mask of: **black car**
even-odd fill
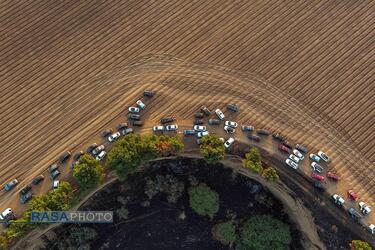
[[[211,114],[211,112],[207,107],[203,106],[199,109],[207,116],[210,116]]]
[[[128,124],[126,123],[121,123],[117,125],[117,130],[120,131],[125,129],[128,128]]]
[[[73,157],[74,160],[77,161],[81,158],[82,155],[83,157],[84,153],[83,151],[78,151],[80,152],[75,153]]]
[[[19,194],[22,195],[24,195],[28,193],[32,188],[32,186],[30,185],[28,185],[26,186],[20,190]]]
[[[98,146],[97,143],[94,143],[88,147],[86,151],[86,152],[91,154],[94,149]]]
[[[176,120],[176,118],[174,117],[165,117],[161,119],[160,122],[162,124],[164,124],[172,122]]]
[[[253,141],[258,142],[262,141],[261,140],[261,138],[259,136],[255,135],[248,135],[248,138]]]
[[[306,154],[308,151],[308,149],[304,146],[300,144],[297,144],[296,146],[296,150],[297,148],[301,153]]]
[[[33,196],[32,192],[30,192],[26,193],[27,194],[21,196],[20,199],[20,201],[22,204],[26,204],[30,199],[31,201],[32,196]]]
[[[62,154],[59,158],[60,163],[63,163],[68,160],[71,156],[71,152],[70,151],[66,151],[66,152]]]
[[[128,114],[127,116],[129,120],[140,120],[140,115],[136,114]]]
[[[275,133],[272,135],[273,139],[274,139],[281,142],[285,141],[285,137],[278,133]]]
[[[201,125],[205,122],[203,120],[199,119],[195,119],[193,123],[195,125]]]
[[[37,185],[38,184],[44,180],[44,176],[42,175],[40,175],[36,177],[32,180],[32,184],[34,185]]]
[[[112,134],[113,134],[113,130],[111,129],[107,129],[103,131],[102,132],[101,134],[103,138],[104,136],[105,138]]]
[[[51,173],[58,169],[58,165],[57,164],[53,164],[49,166],[48,171],[50,173]]]
[[[293,144],[288,141],[287,142],[286,140],[282,142],[283,145],[291,149],[293,149]]]
[[[194,117],[200,119],[204,117],[204,114],[199,112],[198,112],[194,114]]]
[[[322,192],[323,192],[327,189],[326,188],[320,181],[315,181],[314,183],[314,187],[318,190]]]
[[[147,90],[143,92],[143,95],[146,97],[153,97],[155,93],[154,91]]]
[[[60,174],[61,173],[57,170],[56,170],[50,173],[50,179],[53,180],[57,178]]]
[[[257,134],[260,135],[265,135],[266,136],[270,134],[270,132],[269,131],[264,129],[261,129],[257,131]]]
[[[227,107],[227,109],[233,112],[237,112],[238,110],[238,109],[237,105],[233,104],[228,104]]]
[[[133,121],[132,125],[135,126],[143,126],[144,122],[142,121]]]
[[[209,119],[208,122],[209,125],[219,125],[220,124],[220,120],[216,119]]]

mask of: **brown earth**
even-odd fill
[[[144,89],[154,89],[157,94],[143,116],[152,122],[167,114],[174,114],[183,119],[188,118],[203,104],[211,108],[224,108],[226,103],[236,102],[242,111],[234,118],[241,123],[248,122],[258,127],[265,127],[282,132],[295,142],[301,142],[312,148],[325,150],[333,159],[333,168],[347,180],[347,185],[359,192],[361,197],[374,206],[375,181],[372,167],[375,159],[375,106],[374,102],[375,88],[375,2],[370,0],[358,1],[172,1],[116,1],[49,1],[39,2],[13,1],[0,3],[0,52],[0,111],[1,115],[0,134],[2,157],[0,183],[4,184],[15,177],[21,182],[17,190],[40,173],[64,151],[88,143],[98,132],[124,115],[126,108],[137,100]],[[1,208],[8,204],[13,193],[1,193]]]

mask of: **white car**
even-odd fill
[[[225,148],[229,148],[234,142],[235,141],[233,137],[230,137],[224,144]]]
[[[294,162],[298,164],[300,160],[298,157],[293,154],[290,154],[289,158],[294,161]]]
[[[321,167],[318,163],[314,162],[312,162],[311,165],[313,171],[318,173],[322,173],[324,171],[323,167]]]
[[[216,109],[215,112],[219,119],[222,120],[225,118],[224,114],[220,109]]]
[[[368,228],[368,229],[371,234],[375,234],[375,225],[374,224],[370,224]]]
[[[52,189],[57,189],[59,187],[60,181],[58,180],[54,180],[56,181],[53,181],[52,185]]]
[[[335,203],[341,206],[345,203],[345,200],[340,196],[338,194],[334,194],[333,196],[332,194],[332,198],[334,202]]]
[[[304,157],[301,152],[296,149],[293,150],[294,155],[295,155],[301,160],[305,159],[304,158]]]
[[[8,208],[4,210],[0,215],[0,220],[3,220],[9,217],[13,214],[13,212],[11,208]]]
[[[108,137],[108,141],[111,142],[115,141],[116,140],[121,136],[120,132],[117,132],[112,134]]]
[[[236,122],[230,121],[225,121],[225,125],[228,126],[235,128],[237,128],[238,124]]]
[[[198,132],[197,135],[198,138],[201,138],[210,134],[209,133],[208,131],[204,131],[202,132]]]
[[[294,169],[298,169],[298,164],[293,161],[289,159],[286,159],[285,162],[286,164]]]
[[[360,212],[361,210],[362,214],[366,215],[370,213],[371,212],[371,208],[365,203],[363,202],[359,202]]]
[[[129,107],[128,110],[130,113],[139,113],[140,111],[141,110],[137,107]]]
[[[229,126],[224,126],[224,130],[228,133],[235,133],[235,129],[233,127]]]
[[[144,109],[146,108],[146,105],[140,100],[139,100],[135,103],[137,104],[139,108]]]
[[[154,132],[157,132],[164,131],[164,126],[160,125],[156,126],[154,126],[153,129]]]
[[[96,160],[100,161],[104,159],[106,155],[106,151],[102,151],[96,156]]]
[[[200,132],[206,131],[206,126],[195,125],[193,128],[195,131]]]
[[[166,131],[176,131],[178,129],[178,125],[176,124],[170,124],[172,125],[167,125],[165,128]]]
[[[324,161],[328,163],[330,160],[330,159],[324,152],[320,151],[319,150],[318,155],[323,161]]]

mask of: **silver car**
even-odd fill
[[[176,131],[178,129],[178,125],[176,124],[171,124],[173,125],[168,125],[165,127],[166,131]]]
[[[207,131],[206,130],[206,126],[196,125],[192,128],[196,131],[199,132]]]
[[[293,161],[289,159],[286,159],[285,162],[286,164],[294,169],[298,169],[298,164]]]
[[[330,160],[330,159],[324,152],[320,151],[319,150],[318,155],[323,161],[324,161],[328,163]]]
[[[318,173],[322,173],[324,171],[323,167],[321,167],[318,163],[314,162],[312,162],[311,165],[313,171]]]
[[[290,154],[289,158],[295,162],[295,163],[299,163],[300,159],[296,156],[294,154]]]
[[[293,150],[294,155],[295,155],[301,160],[305,159],[304,158],[304,157],[301,152],[296,149]]]

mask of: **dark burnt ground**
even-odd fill
[[[117,181],[94,195],[80,210],[111,210],[115,211],[122,206],[118,197],[122,197],[127,200],[126,205],[129,215],[127,220],[121,220],[115,215],[115,224],[100,224],[84,225],[95,229],[98,235],[90,244],[92,249],[129,249],[133,250],[142,249],[227,249],[229,248],[212,239],[211,230],[213,225],[234,216],[236,222],[241,222],[243,218],[259,214],[270,214],[290,225],[293,240],[291,249],[301,249],[302,247],[299,241],[300,235],[295,226],[291,224],[287,214],[283,210],[281,202],[277,200],[258,183],[243,176],[234,176],[231,169],[222,167],[221,165],[207,166],[203,160],[184,158],[173,159],[153,162],[142,172],[129,176],[126,181]],[[195,177],[199,182],[203,182],[219,193],[220,203],[220,209],[212,221],[207,217],[200,217],[190,210],[187,191],[191,183],[191,176]],[[151,203],[147,204],[148,198],[144,193],[145,186],[147,177],[151,178],[157,175],[172,175],[185,184],[185,191],[176,204],[167,203],[166,195],[161,193],[152,198]],[[68,229],[72,227],[79,227],[79,225],[64,225],[57,228],[54,232],[59,236],[58,241],[49,241],[44,237],[47,243],[46,249],[57,249],[57,242],[66,239]],[[185,219],[178,218],[183,211],[185,215]]]

